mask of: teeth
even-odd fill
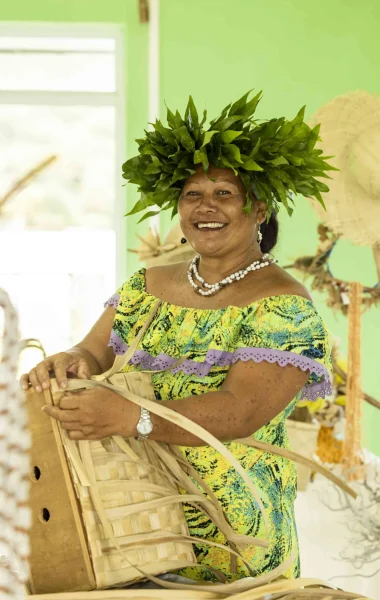
[[[198,223],[197,226],[199,228],[221,228],[225,225],[222,223],[212,222],[214,223]]]

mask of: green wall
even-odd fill
[[[316,109],[338,95],[358,89],[380,94],[379,66],[380,44],[377,30],[380,19],[380,3],[376,0],[320,0],[316,2],[295,0],[161,0],[160,30],[161,42],[160,72],[161,114],[165,114],[164,100],[172,107],[183,109],[188,95],[192,94],[199,107],[208,109],[211,116],[230,101],[252,88],[265,90],[259,112],[260,117],[293,116],[302,104],[307,104],[307,114],[312,115]],[[139,23],[136,0],[20,0],[16,3],[1,3],[0,20],[12,21],[91,22],[119,23],[125,27],[126,91],[127,134],[126,143],[126,157],[135,153],[134,139],[141,134],[148,115],[147,64],[148,27]],[[301,198],[293,218],[281,215],[281,238],[277,253],[282,265],[301,255],[314,253],[317,245],[316,218],[307,201]],[[370,250],[341,242],[334,254],[331,264],[336,276],[372,285],[376,280],[376,272]],[[365,391],[380,399],[377,375],[380,355],[376,336],[380,329],[380,309],[372,309],[363,316],[363,378]],[[347,321],[340,315],[334,315],[324,306],[324,296],[315,293],[315,300],[332,333],[342,339],[342,352],[346,353]],[[364,443],[380,455],[380,441],[377,434],[380,424],[380,415],[371,406],[365,406]],[[136,245],[134,220],[128,220],[128,245]],[[135,257],[128,255],[128,273],[136,267]],[[128,205],[134,201],[135,192],[132,188],[128,192]],[[170,225],[166,216],[162,218],[162,228],[165,232]]]
[[[208,109],[210,118],[224,106],[250,89],[265,90],[258,113],[260,117],[294,116],[300,107],[306,103],[309,116],[335,96],[359,89],[380,94],[379,60],[380,56],[380,39],[377,32],[380,19],[380,3],[376,0],[321,0],[317,2],[295,0],[161,0],[161,80],[162,116],[165,110],[164,101],[172,108],[184,108],[188,94],[192,94],[198,107]],[[280,244],[276,253],[283,265],[302,255],[314,254],[317,246],[316,218],[307,200],[299,198],[296,212],[292,218],[282,215]],[[364,390],[380,400],[378,373],[380,362],[380,309],[372,309],[363,316],[363,374]],[[352,280],[357,279],[370,286],[376,282],[376,271],[370,250],[340,242],[330,264],[337,277]],[[333,335],[341,338],[342,352],[347,353],[347,321],[345,317],[333,314],[325,307],[323,295],[312,294]],[[380,454],[380,415],[378,410],[365,405],[364,444]],[[164,228],[169,222],[163,219]]]

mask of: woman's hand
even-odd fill
[[[63,429],[67,430],[70,440],[96,440],[115,435],[121,435],[125,437],[132,437],[136,435],[136,428],[140,415],[140,408],[111,390],[98,386],[93,388],[74,392],[68,392],[62,397],[59,408],[47,404],[43,408],[45,413],[59,421]]]
[[[81,354],[74,352],[63,352],[52,355],[40,363],[28,373],[21,376],[20,383],[22,389],[27,390],[31,385],[38,392],[50,388],[50,375],[55,376],[58,384],[61,389],[65,389],[67,385],[67,378],[68,374],[80,379],[89,379],[93,373],[90,364]]]

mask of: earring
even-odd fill
[[[259,224],[257,236],[257,240],[260,247],[263,237],[263,235],[260,229],[260,225]]]
[[[181,240],[181,244],[183,244],[187,243],[187,239],[184,237],[182,237]]]

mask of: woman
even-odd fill
[[[276,264],[268,254],[276,244],[278,227],[275,211],[267,221],[269,205],[282,200],[279,192],[265,197],[265,174],[272,173],[269,165],[264,171],[265,148],[255,156],[256,169],[252,172],[247,149],[255,148],[256,124],[243,128],[253,113],[246,103],[240,101],[222,113],[235,129],[218,125],[221,119],[212,122],[215,131],[211,136],[201,130],[193,105],[189,102],[190,119],[174,122],[169,114],[170,131],[186,145],[180,145],[166,134],[168,143],[177,144],[177,165],[185,165],[190,153],[193,167],[180,177],[173,175],[165,193],[177,211],[184,236],[199,255],[193,262],[139,270],[110,298],[102,315],[83,341],[68,351],[51,356],[22,378],[23,388],[32,385],[38,392],[49,387],[49,372],[53,372],[62,388],[66,387],[68,373],[84,378],[109,370],[116,354],[124,353],[158,300],[163,301],[127,370],[168,368],[182,357],[187,357],[181,365],[152,377],[157,400],[199,424],[225,443],[259,487],[270,525],[268,551],[248,545],[242,553],[256,575],[271,570],[293,555],[293,563],[285,574],[288,578],[300,576],[294,509],[296,474],[294,465],[286,459],[260,452],[235,441],[253,435],[256,439],[287,448],[288,444],[285,422],[300,397],[314,399],[329,392],[330,343],[328,334],[305,288]],[[99,439],[112,435],[137,436],[178,445],[218,497],[233,528],[243,534],[265,537],[264,524],[257,506],[240,477],[222,457],[196,437],[177,426],[138,408],[108,389],[98,388],[67,395],[59,407],[45,407],[46,413],[60,421],[72,439]],[[168,149],[166,164],[162,153],[156,151],[148,132],[150,172],[137,177],[136,170],[147,172],[147,154],[140,149],[140,155],[124,166],[125,175],[139,184],[146,200],[153,177],[157,175],[153,199],[159,207],[162,191],[156,188],[165,177],[174,152]],[[231,573],[229,553],[221,549],[199,544],[195,548],[198,562],[224,572],[230,579],[247,576],[247,570],[239,560],[236,574]],[[191,535],[222,543],[226,540],[209,519],[193,507],[185,507]],[[221,149],[221,145],[236,145],[243,130],[239,159],[246,169],[233,163],[234,149]],[[207,569],[186,569],[182,574],[195,578],[212,578]],[[185,122],[195,144],[195,150],[179,130],[184,127]],[[288,171],[299,184],[304,172],[293,166]],[[272,152],[269,158],[280,177],[280,162]],[[154,131],[163,136],[164,129],[158,121]],[[320,154],[312,154],[314,146],[308,145],[311,158],[317,161]],[[291,148],[284,159],[291,165]],[[273,133],[278,136],[283,119]],[[291,124],[299,127],[299,115]],[[286,139],[292,139],[288,126]],[[229,168],[221,156],[228,157]],[[297,144],[303,141],[297,133]]]

